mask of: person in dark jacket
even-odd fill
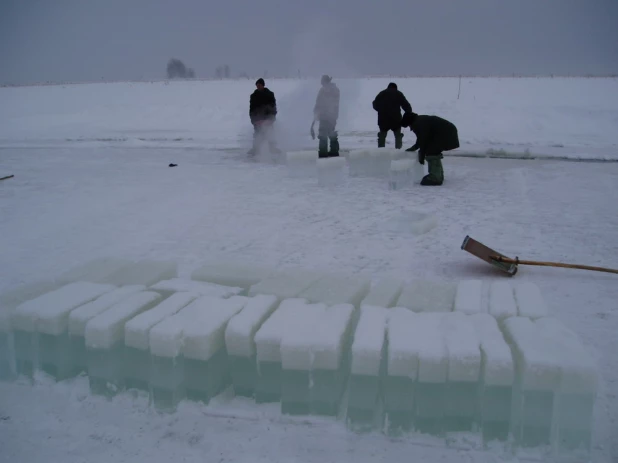
[[[264,79],[260,78],[255,83],[256,89],[250,96],[249,114],[251,122],[254,128],[253,142],[253,146],[248,154],[256,154],[263,140],[268,139],[271,153],[280,153],[272,136],[273,124],[276,119],[277,111],[277,107],[275,95],[271,90],[266,87]]]
[[[403,115],[401,127],[409,127],[415,133],[417,140],[415,144],[405,151],[412,152],[418,150],[418,159],[421,165],[427,160],[428,164],[428,175],[424,176],[420,185],[442,185],[444,180],[444,173],[441,159],[443,158],[442,152],[459,148],[458,132],[456,126],[449,121],[434,115],[420,115],[412,112]]]
[[[324,74],[321,79],[321,87],[317,96],[314,108],[314,122],[319,121],[318,135],[319,145],[318,150],[318,154],[320,158],[339,156],[339,149],[338,134],[336,131],[336,125],[339,114],[340,91],[336,84],[332,83],[332,77]],[[330,152],[327,146],[330,140]],[[312,137],[314,135],[312,125]]]
[[[378,114],[378,124],[379,128],[378,139],[378,148],[385,147],[386,139],[389,130],[392,130],[395,136],[395,147],[401,150],[403,142],[403,135],[401,131],[401,119],[402,121],[401,109],[406,113],[412,112],[412,107],[402,92],[398,90],[397,85],[391,81],[386,89],[380,92],[375,98],[373,102],[373,108]]]

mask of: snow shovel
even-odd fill
[[[515,275],[518,265],[550,266],[554,267],[578,269],[595,271],[618,274],[618,270],[602,267],[554,262],[537,261],[521,260],[517,257],[514,259],[507,257],[497,252],[466,235],[461,248],[502,270],[507,272],[511,276]]]

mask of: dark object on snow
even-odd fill
[[[170,163],[168,167],[175,167],[178,165],[176,164]]]
[[[498,256],[506,257],[499,253],[468,236],[466,236],[461,246],[461,249],[466,251],[492,265],[502,271],[512,276],[516,274],[518,269],[517,264],[508,264],[498,261],[493,257]]]
[[[395,136],[395,147],[399,150],[402,146],[403,135],[401,132],[401,123],[402,119],[401,110],[403,109],[404,113],[411,113],[413,109],[403,93],[397,89],[396,83],[390,83],[387,88],[379,93],[375,98],[372,104],[373,108],[378,114],[378,125],[379,129],[378,138],[378,147],[385,147],[386,136],[391,129]]]
[[[614,269],[607,268],[595,266],[590,266],[578,264],[570,264],[554,262],[521,260],[517,257],[514,259],[497,255],[491,257],[496,261],[500,263],[511,263],[517,265],[521,264],[522,265],[547,266],[566,268],[578,269],[595,271],[618,274],[618,270]]]
[[[270,152],[279,152],[273,137],[273,123],[276,121],[277,109],[275,94],[269,89],[265,85],[264,79],[261,78],[256,81],[256,89],[250,96],[249,114],[251,122],[254,128],[253,141],[253,146],[250,152],[256,153],[263,141],[267,140],[270,146]]]
[[[7,176],[0,178],[0,181],[3,180],[9,179],[14,177],[14,175],[11,175]]]
[[[406,151],[414,151],[419,150],[418,159],[422,165],[427,160],[429,173],[422,180],[421,185],[442,185],[444,178],[444,174],[441,160],[443,156],[442,152],[454,149],[459,148],[458,132],[456,126],[448,120],[432,115],[421,115],[411,112],[404,114],[401,123],[401,127],[409,127],[415,134],[417,138],[416,143]]]

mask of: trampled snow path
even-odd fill
[[[177,260],[183,277],[212,256],[236,258],[278,267],[293,266],[407,279],[475,278],[500,279],[487,265],[458,249],[466,233],[508,255],[616,267],[618,260],[618,200],[618,165],[481,159],[449,159],[445,161],[446,184],[436,189],[415,186],[390,192],[385,179],[349,179],[343,187],[319,188],[315,179],[299,180],[286,177],[286,167],[242,162],[218,151],[69,149],[65,150],[2,150],[0,168],[16,175],[0,185],[0,256],[0,291],[58,273],[93,258],[107,256]],[[99,461],[147,459],[166,461],[184,456],[189,461],[262,461],[316,461],[322,459],[358,461],[397,460],[413,455],[424,461],[500,461],[495,454],[440,449],[394,442],[383,436],[358,437],[334,425],[297,427],[266,419],[253,422],[209,418],[190,405],[173,416],[155,417],[127,397],[111,404],[81,395],[79,387],[0,385],[0,458],[10,461]],[[618,454],[615,439],[618,420],[618,337],[618,284],[614,275],[559,269],[522,267],[515,279],[538,283],[552,312],[578,334],[599,363],[602,381],[597,407],[593,461],[609,461]],[[416,210],[435,213],[439,225],[426,235],[416,236],[383,225]],[[220,406],[224,414],[232,408]]]

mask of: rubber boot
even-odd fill
[[[385,131],[381,131],[379,132],[378,133],[378,148],[383,148],[385,147],[387,132]]]
[[[444,176],[442,164],[441,160],[439,156],[427,156],[426,160],[428,164],[428,174],[424,176],[421,182],[421,185],[426,186],[438,186],[442,185],[444,180]]]
[[[337,135],[335,135],[330,137],[330,149],[329,154],[328,152],[329,157],[338,157],[339,155],[339,144]]]
[[[397,131],[399,132],[395,132],[395,148],[397,149],[401,149],[403,145],[403,133],[400,132],[402,131]]]
[[[318,152],[319,158],[325,158],[329,157],[328,148],[328,138],[326,137],[321,136],[317,138],[319,139]]]

